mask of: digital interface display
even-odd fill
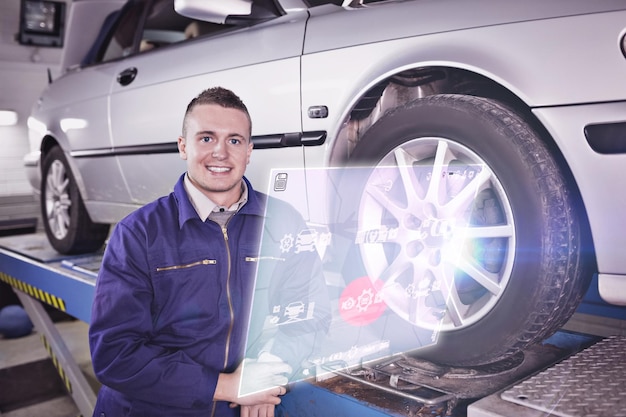
[[[397,167],[364,168],[286,169],[273,171],[268,194],[276,200],[269,200],[257,269],[240,396],[269,388],[272,382],[259,377],[258,362],[276,363],[287,362],[293,371],[288,375],[290,382],[323,375],[371,361],[409,352],[434,344],[447,309],[448,285],[453,285],[454,276],[446,283],[431,274],[428,267],[420,267],[421,261],[449,263],[464,243],[457,241],[464,219],[454,223],[421,221],[410,226],[410,237],[398,218],[399,211],[387,206],[391,198],[398,206],[404,204],[396,185],[401,181]],[[285,203],[302,217],[302,223],[288,221],[290,211],[285,209]],[[244,382],[266,380],[268,386]],[[462,175],[474,176],[473,167]],[[376,193],[386,193],[385,199]]]

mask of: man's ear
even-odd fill
[[[179,135],[177,142],[178,149],[180,158],[184,160],[188,159],[187,158],[186,149],[186,142],[184,137],[180,136]]]
[[[250,138],[249,141],[247,153],[247,164],[249,164],[250,160],[251,152],[252,154],[253,146],[254,146]]]

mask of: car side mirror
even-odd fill
[[[238,25],[243,25],[251,23],[274,18],[280,15],[280,14],[271,1],[263,0],[175,0],[174,5],[174,9],[179,14],[197,20],[221,24]]]
[[[198,20],[221,24],[225,24],[230,16],[251,16],[252,12],[252,0],[231,0],[227,1],[221,0],[175,0],[174,4],[174,8],[177,13],[183,16]]]

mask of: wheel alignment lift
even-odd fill
[[[422,403],[425,407],[441,405],[448,409],[441,414],[452,415],[445,402],[466,398],[483,398],[468,406],[467,417],[493,417],[513,414],[534,417],[549,415],[568,416],[599,416],[626,417],[626,400],[622,399],[621,389],[626,383],[626,337],[610,338],[579,352],[582,347],[586,348],[596,342],[583,335],[565,350],[568,357],[572,352],[577,354],[551,367],[565,357],[545,357],[555,353],[538,347],[526,353],[525,363],[534,361],[538,366],[535,371],[526,369],[519,379],[513,381],[507,376],[508,370],[495,372],[497,378],[504,377],[503,392],[487,395],[474,395],[470,392],[460,394],[446,385],[461,380],[463,386],[480,393],[483,386],[467,379],[465,373],[477,369],[465,370],[448,369],[429,363],[419,363],[414,360],[384,361],[368,366],[365,373],[372,377],[372,373],[389,378],[389,386],[365,380],[356,382],[358,392],[373,388],[378,392],[391,395],[382,402],[396,402],[403,396],[413,403]],[[0,238],[0,279],[13,287],[36,329],[40,333],[58,371],[82,416],[91,416],[95,406],[96,396],[40,301],[89,324],[97,273],[102,257],[101,253],[70,257],[59,255],[50,247],[44,233]],[[358,381],[355,370],[342,370],[326,384],[322,380],[320,386],[305,384],[296,385],[290,398],[285,397],[284,403],[290,415],[312,416],[327,412],[349,415],[358,410],[372,416],[393,415],[405,415],[380,406],[381,411],[375,411],[376,405],[366,400],[357,400],[358,396],[339,395],[334,392],[332,380]],[[392,391],[400,385],[407,368],[413,376],[405,380],[417,380],[417,387],[437,390],[439,397],[432,401],[425,397]],[[589,374],[589,366],[606,371],[607,377],[594,379],[590,386],[584,380]],[[596,394],[595,400],[604,402],[603,407],[588,405],[588,401],[579,401],[591,390]],[[565,372],[565,378],[574,380],[578,390],[570,392],[559,371]],[[613,391],[605,387],[608,377],[608,384],[620,392],[618,396],[610,396]],[[328,403],[329,409],[316,409],[310,405]],[[544,394],[546,383],[553,386],[549,394]],[[431,415],[432,409],[423,415]]]
[[[40,334],[58,372],[83,417],[91,416],[95,407],[96,396],[65,343],[61,335],[40,302],[43,302],[84,322],[89,323],[94,290],[96,273],[89,267],[100,263],[101,254],[73,257],[62,257],[51,248],[43,234],[33,234],[0,238],[0,280],[10,285],[14,290],[38,333]]]

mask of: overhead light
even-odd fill
[[[12,110],[0,110],[0,126],[12,126],[17,124],[18,120],[18,113]]]

